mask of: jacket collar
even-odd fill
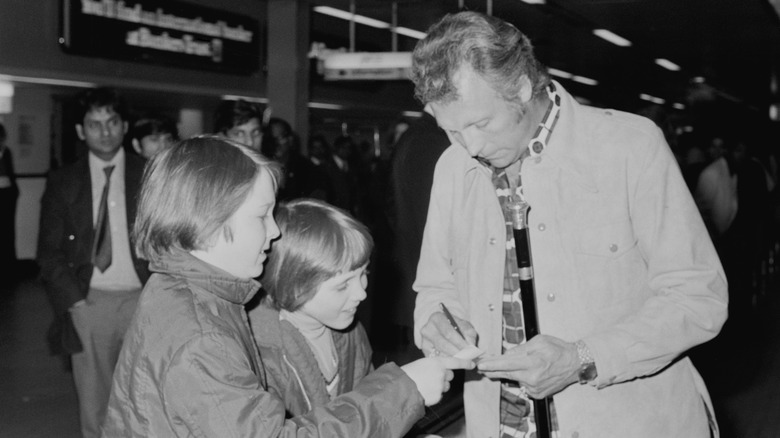
[[[163,257],[150,263],[150,271],[162,273],[176,277],[184,278],[189,282],[220,298],[236,304],[246,304],[260,288],[260,283],[252,279],[240,279],[220,269],[201,260],[182,250],[174,250]]]
[[[580,125],[588,122],[583,118],[586,107],[577,102],[558,82],[554,81],[560,98],[561,107],[559,119],[542,154],[550,159],[569,175],[582,187],[590,192],[598,192],[595,176],[588,172],[589,165],[592,161],[590,155],[593,151],[588,150],[588,140],[582,136],[586,132]]]
[[[586,107],[578,103],[557,81],[554,81],[557,93],[560,97],[560,112],[556,123],[543,150],[539,153],[533,154],[550,160],[573,178],[581,187],[590,192],[598,192],[595,176],[588,172],[589,154],[587,143],[582,137],[583,129],[580,125],[587,122],[583,117]],[[472,157],[466,171],[478,170],[489,177],[493,171],[491,167]],[[466,153],[462,147],[452,144],[451,148],[460,148],[462,152]]]

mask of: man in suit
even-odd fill
[[[98,436],[108,400],[113,372],[124,337],[142,288],[149,275],[146,261],[137,259],[129,237],[136,211],[136,198],[141,182],[144,160],[132,154],[125,154],[122,144],[128,127],[124,101],[115,90],[107,88],[89,89],[78,96],[77,136],[87,144],[88,154],[72,164],[50,173],[42,200],[38,259],[45,288],[54,309],[55,319],[48,336],[53,353],[69,355],[78,396],[82,434],[86,438]]]

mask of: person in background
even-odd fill
[[[282,166],[284,173],[278,192],[278,199],[282,201],[306,197],[327,200],[329,186],[324,170],[314,164],[308,159],[302,155],[300,148],[300,139],[286,120],[276,117],[269,118],[267,132],[268,136],[261,150],[264,155],[279,162]]]
[[[16,251],[16,242],[15,225],[17,201],[19,194],[14,167],[12,153],[6,143],[7,133],[4,125],[0,122],[0,265],[8,275],[4,282],[2,287],[11,289],[15,281],[17,256]]]
[[[152,115],[138,119],[132,126],[129,133],[131,144],[136,153],[148,160],[161,151],[173,145],[173,143],[179,140],[178,130],[174,121],[167,117],[160,115]]]
[[[223,100],[218,107],[215,114],[215,127],[214,132],[218,134],[234,140],[260,151],[263,143],[264,115],[262,110],[257,104],[241,99],[237,100]]]
[[[397,266],[400,278],[396,296],[392,299],[391,310],[391,321],[397,326],[402,344],[412,344],[413,314],[416,295],[412,288],[415,277],[426,219],[435,165],[441,155],[450,143],[444,131],[436,125],[436,121],[430,114],[424,113],[398,139],[392,155],[390,178],[390,221],[394,239],[394,262]]]
[[[353,386],[352,390],[295,417],[288,415],[286,394],[274,385],[277,376],[269,372],[270,362],[259,354],[251,333],[244,306],[261,287],[254,279],[261,275],[272,240],[281,235],[273,215],[276,203],[274,192],[281,174],[278,164],[241,143],[214,136],[187,139],[156,156],[147,166],[139,203],[139,215],[133,232],[137,252],[150,260],[153,273],[142,294],[116,368],[103,437],[193,437],[307,437],[330,436],[367,437],[401,437],[424,413],[424,405],[437,402],[451,377],[450,369],[474,366],[470,360],[439,358],[402,369],[388,363]],[[312,376],[298,375],[295,380]]]
[[[70,355],[79,405],[82,435],[86,438],[98,437],[109,396],[112,376],[123,340],[142,288],[149,275],[146,261],[139,259],[131,250],[129,231],[135,219],[137,195],[145,162],[141,157],[125,153],[122,144],[128,127],[126,105],[118,92],[110,87],[85,90],[78,97],[77,135],[88,147],[88,154],[74,163],[50,173],[41,202],[40,231],[37,256],[42,281],[54,311],[54,321],[49,331],[50,348],[54,354]]]
[[[663,133],[651,120],[625,112],[581,106],[536,60],[530,40],[514,26],[498,18],[472,12],[448,15],[432,26],[413,52],[412,76],[416,94],[453,143],[437,161],[416,280],[415,342],[427,354],[452,355],[472,343],[484,351],[476,372],[467,374],[464,390],[466,426],[469,437],[533,436],[536,428],[532,399],[551,397],[551,424],[559,436],[642,437],[670,436],[707,438],[719,434],[707,388],[685,352],[717,335],[727,317],[727,283],[718,256]],[[520,276],[529,272],[518,270],[510,207],[524,202],[531,206],[527,220],[540,334],[525,340],[522,307],[533,305],[520,299]],[[441,302],[451,309],[467,340],[460,337],[441,311]]]

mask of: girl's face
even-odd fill
[[[299,311],[319,321],[324,325],[332,329],[339,330],[346,328],[353,322],[359,304],[366,298],[367,276],[367,264],[357,269],[346,273],[339,274],[321,283],[312,299],[305,303]]]
[[[228,220],[227,224],[232,231],[232,239],[228,242],[222,229],[217,230],[213,245],[203,250],[192,251],[193,255],[239,278],[246,279],[257,277],[263,272],[263,265],[272,240],[279,236],[279,229],[273,217],[273,212],[275,204],[275,197],[272,178],[267,171],[261,170],[252,188],[244,202]]]

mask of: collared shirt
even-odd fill
[[[92,195],[93,225],[97,222],[98,211],[106,178],[103,168],[114,165],[108,197],[108,204],[112,249],[112,263],[103,273],[95,267],[90,282],[90,288],[106,291],[136,291],[142,289],[142,284],[135,271],[132,259],[126,210],[125,187],[125,151],[120,148],[119,152],[109,161],[104,161],[90,152],[88,158],[90,173]]]

